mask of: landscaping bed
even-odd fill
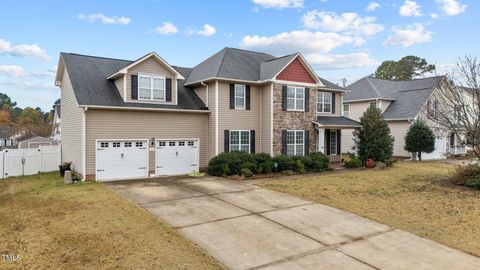
[[[328,205],[355,213],[388,225],[394,228],[399,228],[439,242],[475,255],[480,256],[480,191],[469,188],[453,185],[447,180],[454,170],[454,166],[441,162],[415,162],[399,161],[390,168],[382,170],[372,170],[362,169],[337,171],[314,175],[292,176],[268,180],[262,180],[258,182],[261,186],[300,197],[304,199]]]
[[[32,176],[12,178],[0,181],[0,234],[2,238],[0,244],[0,254],[20,255],[20,261],[14,262],[0,261],[0,269],[223,269],[219,264],[189,241],[176,234],[173,229],[159,221],[144,210],[122,197],[111,191],[104,184],[88,182],[67,186],[63,185],[62,180],[57,172]]]

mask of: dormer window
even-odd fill
[[[150,100],[165,101],[165,92],[166,87],[165,82],[165,77],[151,75],[139,74],[138,77],[138,100]]]

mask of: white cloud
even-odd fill
[[[202,30],[195,32],[196,34],[204,36],[209,37],[215,34],[216,33],[216,29],[212,26],[208,24],[206,24],[203,26],[203,30]]]
[[[404,3],[404,5],[400,7],[399,12],[400,15],[403,16],[412,16],[417,17],[422,15],[421,8],[415,1],[407,0]]]
[[[439,15],[435,13],[431,13],[430,16],[432,19],[438,19],[439,17]]]
[[[244,48],[253,49],[259,49],[268,51],[274,54],[285,54],[299,51],[303,53],[323,53],[331,51],[333,49],[348,43],[352,43],[356,40],[349,36],[342,35],[335,33],[314,32],[307,30],[300,31],[283,32],[273,36],[262,36],[254,35],[252,36],[248,35],[243,38],[240,46]]]
[[[338,54],[333,55],[329,55],[312,53],[305,56],[309,63],[312,64],[314,68],[323,69],[340,69],[351,68],[366,67],[378,64],[378,61],[374,59],[367,53]]]
[[[426,30],[423,24],[419,23],[414,24],[410,25],[403,28],[396,26],[392,28],[393,34],[388,37],[383,44],[387,46],[401,46],[405,48],[417,44],[428,42],[432,39],[433,32]]]
[[[166,35],[178,33],[178,30],[176,26],[171,22],[163,22],[161,26],[157,26],[155,29],[155,32],[159,34]]]
[[[114,16],[110,16],[110,17],[103,14],[89,14],[87,15],[83,14],[79,14],[78,17],[80,19],[89,22],[94,22],[98,20],[102,22],[100,23],[107,24],[115,24],[126,25],[130,23],[131,19],[127,17],[122,16],[120,17]]]
[[[258,5],[264,8],[274,8],[278,9],[293,8],[303,8],[304,2],[304,0],[252,0],[253,3]]]
[[[32,72],[32,76],[39,78],[41,78],[46,77],[51,78],[55,77],[57,69],[57,66],[54,66],[54,67],[44,70],[40,70]]]
[[[449,16],[453,16],[457,15],[466,11],[467,5],[464,5],[460,3],[456,0],[436,0],[437,3],[441,5],[440,8],[445,14]]]
[[[370,2],[367,7],[366,10],[369,11],[374,11],[382,6],[379,3],[375,2]]]
[[[371,36],[384,30],[384,27],[380,24],[376,23],[376,18],[368,16],[366,17],[362,17],[356,13],[343,13],[338,15],[333,12],[328,12],[313,10],[305,14],[302,19],[305,27],[313,29],[318,29],[335,32],[345,32],[345,34],[349,34]]]
[[[0,65],[0,74],[4,74],[17,77],[24,76],[25,74],[25,73],[22,67],[14,65]]]
[[[22,44],[14,46],[12,46],[10,42],[6,40],[2,39],[0,39],[0,54],[9,54],[14,56],[23,57],[36,57],[45,60],[50,60],[51,58],[44,49],[40,48],[37,44]]]

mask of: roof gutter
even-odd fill
[[[117,110],[138,111],[156,111],[167,112],[188,113],[210,113],[210,111],[208,110],[199,110],[177,109],[173,109],[157,108],[153,108],[131,107],[111,106],[89,105],[81,105],[77,106],[80,108],[84,108],[85,111],[89,109],[104,109]]]

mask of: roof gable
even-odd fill
[[[275,79],[284,81],[288,81],[314,84],[320,82],[317,76],[312,74],[313,71],[307,70],[310,68],[305,64],[307,63],[303,63],[298,55],[288,63],[275,77]]]

